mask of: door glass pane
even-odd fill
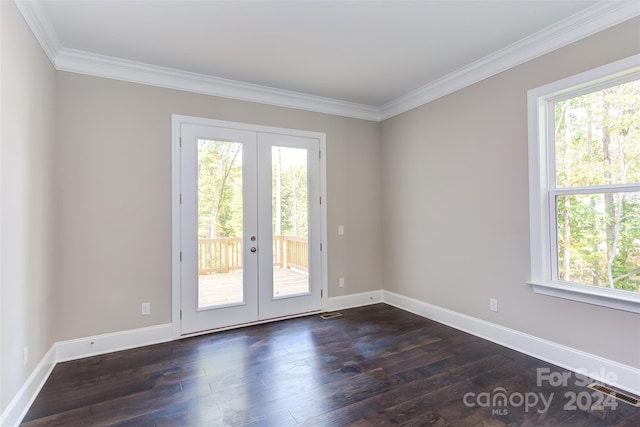
[[[198,308],[217,307],[244,302],[242,263],[243,222],[242,177],[242,143],[208,140],[198,140]]]
[[[272,212],[273,234],[273,298],[309,293],[308,264],[308,226],[309,222],[308,203],[308,184],[307,153],[306,149],[273,146],[272,151]]]

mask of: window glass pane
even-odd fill
[[[576,195],[562,195],[557,197],[558,226],[557,230],[558,252],[558,279],[568,281],[636,292],[640,292],[640,192]]]
[[[198,140],[198,266],[199,270],[198,293],[198,308],[213,307],[242,303],[244,298],[242,263],[243,219],[242,178],[242,144],[237,142]]]
[[[272,151],[272,215],[274,259],[273,268],[273,298],[309,293],[308,236],[309,215],[308,208],[308,186],[307,149],[273,146]]]
[[[559,188],[634,183],[640,182],[640,79],[555,103],[556,186]]]

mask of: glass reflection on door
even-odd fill
[[[242,169],[242,143],[198,139],[197,155],[198,161],[198,309],[215,308],[244,303],[243,273],[243,212]]]
[[[272,219],[273,245],[273,298],[280,298],[309,293],[309,266],[308,229],[309,225],[307,149],[272,146]]]

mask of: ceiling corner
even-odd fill
[[[391,101],[380,107],[380,119],[385,120],[430,102],[504,71],[517,66],[560,48],[635,17],[640,16],[640,2],[634,1],[622,1],[614,2],[605,0],[579,13],[573,15],[561,21],[485,57],[441,78]]]
[[[56,63],[56,59],[61,49],[61,44],[46,11],[41,3],[21,0],[13,0],[16,6],[24,18],[27,24],[43,49],[50,61],[55,67]]]

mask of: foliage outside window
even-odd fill
[[[532,271],[532,284],[555,287],[574,292],[583,292],[625,301],[626,306],[609,305],[637,312],[640,306],[640,198],[640,59],[636,56],[619,62],[530,91],[530,144]],[[594,303],[599,301],[575,298],[582,301]]]
[[[198,151],[198,238],[226,238],[241,237],[243,225],[242,188],[242,144],[237,142],[199,140]]]
[[[198,233],[199,239],[228,238],[242,238],[243,218],[242,167],[242,144],[237,142],[199,140],[198,151]],[[307,151],[303,149],[295,149],[283,147],[274,147],[272,172],[273,190],[273,212],[272,216],[274,235],[283,235],[303,237],[308,236],[307,177]]]

